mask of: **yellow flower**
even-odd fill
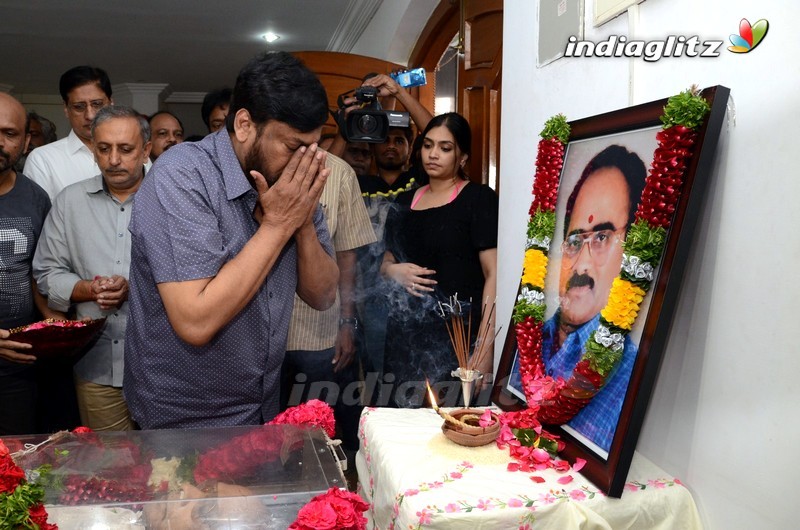
[[[539,249],[527,249],[525,255],[522,279],[522,283],[543,289],[548,259],[546,255]]]
[[[642,301],[646,293],[644,290],[628,281],[618,277],[614,279],[611,289],[607,305],[601,312],[602,318],[620,328],[630,330],[637,316]]]

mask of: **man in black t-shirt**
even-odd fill
[[[30,354],[30,345],[7,340],[9,329],[35,322],[39,317],[39,310],[47,317],[64,317],[47,309],[45,299],[36,291],[32,276],[31,261],[42,226],[50,207],[49,197],[41,187],[14,169],[14,165],[26,149],[30,137],[25,109],[20,102],[8,94],[0,93],[0,178],[0,435],[31,433],[35,431],[36,385],[33,367],[36,357]]]

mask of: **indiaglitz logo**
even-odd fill
[[[760,19],[752,26],[747,19],[743,18],[740,22],[739,27],[739,35],[731,34],[729,38],[732,45],[728,47],[728,50],[735,53],[748,53],[756,48],[767,34],[770,25],[766,19]]]
[[[575,36],[569,37],[564,54],[565,57],[636,57],[648,62],[654,62],[663,58],[690,57],[719,57],[724,40],[702,39],[698,36],[670,35],[662,40],[633,40],[623,35],[611,35],[605,40],[599,42],[580,40]],[[749,53],[762,41],[768,30],[769,25],[767,19],[759,19],[752,27],[747,19],[742,19],[739,25],[739,35],[730,35],[730,41],[733,46],[729,46],[728,50],[735,53]]]
[[[607,40],[596,43],[589,41],[580,41],[574,36],[569,37],[564,57],[639,57],[648,62],[654,62],[663,58],[676,57],[718,57],[720,47],[725,43],[721,40],[702,40],[697,36],[671,35],[663,40],[630,40],[624,35],[611,35]]]

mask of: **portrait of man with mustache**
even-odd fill
[[[587,339],[598,327],[600,311],[606,306],[613,280],[619,273],[622,261],[623,243],[634,216],[645,181],[646,169],[641,157],[620,145],[610,145],[594,156],[584,169],[567,199],[564,217],[564,238],[560,248],[561,262],[558,286],[559,308],[543,326],[542,357],[547,375],[569,379],[582,354]],[[637,345],[627,335],[622,360],[599,393],[567,424],[607,452],[614,434],[637,351]]]

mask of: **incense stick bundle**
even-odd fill
[[[491,334],[491,329],[493,326],[493,318],[497,301],[493,301],[487,318],[482,319],[478,332],[478,336],[476,342],[476,347],[466,367],[471,370],[476,370],[486,360],[487,356],[493,353],[494,340],[502,329],[502,325],[493,336],[491,341],[488,340]],[[486,315],[486,304],[485,302],[482,311],[482,315]]]
[[[458,361],[459,368],[463,370],[476,370],[487,358],[493,351],[493,343],[502,328],[501,326],[492,337],[491,332],[496,304],[496,300],[492,302],[488,317],[482,320],[478,332],[474,350],[471,355],[470,341],[472,320],[470,310],[465,330],[464,316],[457,295],[450,298],[450,304],[440,304],[441,315],[445,318],[445,325]],[[486,303],[484,303],[481,315],[486,315]],[[492,341],[488,340],[491,336]]]
[[[459,367],[466,368],[469,358],[470,346],[469,344],[471,332],[471,311],[469,317],[468,329],[465,333],[464,326],[464,317],[460,303],[457,299],[457,295],[450,298],[450,303],[446,305],[439,303],[441,314],[445,319],[445,325],[447,330],[456,355]]]

